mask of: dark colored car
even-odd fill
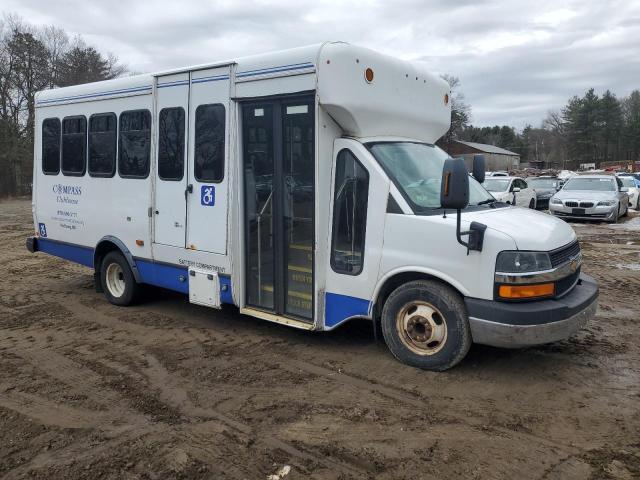
[[[548,209],[550,198],[555,194],[561,185],[561,181],[559,178],[552,176],[541,176],[539,177],[531,177],[527,178],[528,185],[535,190],[537,199],[536,208],[539,209]]]

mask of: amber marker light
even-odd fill
[[[448,105],[449,101],[449,96],[450,95],[446,94],[444,96],[444,104],[447,105]]]
[[[136,245],[139,246],[144,246],[144,241],[140,239],[137,239],[136,241]]]
[[[372,69],[370,68],[366,68],[364,73],[365,79],[368,82],[366,83],[370,83],[373,81],[374,77],[374,73]]]
[[[544,284],[526,285],[501,285],[499,288],[499,297],[507,299],[520,299],[535,298],[553,296],[555,292],[555,287],[554,283],[542,283]]]

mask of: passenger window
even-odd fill
[[[150,143],[150,136],[151,116],[148,110],[124,111],[120,116],[120,121],[118,167],[119,175],[124,178],[147,178],[149,171]]]
[[[224,177],[225,131],[225,107],[220,104],[210,104],[197,106],[195,117],[195,126],[194,175],[196,179],[201,182],[211,182],[218,183],[222,181]]]
[[[64,175],[69,176],[83,176],[86,169],[86,148],[87,138],[86,119],[84,116],[64,117],[62,124],[62,156],[61,168]]]
[[[50,118],[44,120],[42,124],[42,170],[44,174],[51,175],[57,175],[60,170],[60,152],[61,124],[59,118]]]
[[[158,176],[163,180],[182,180],[184,169],[184,142],[185,120],[185,110],[181,107],[161,109],[159,117],[158,168]]]
[[[117,116],[113,113],[91,115],[89,122],[89,131],[88,142],[89,148],[88,171],[90,176],[95,177],[111,177],[115,174],[116,162],[117,134]]]
[[[334,271],[345,274],[358,275],[363,269],[368,197],[368,185],[369,181],[368,172],[349,150],[345,149],[338,154],[336,165],[332,238],[331,265]]]

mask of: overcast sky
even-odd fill
[[[16,13],[29,23],[57,25],[72,34],[79,34],[101,51],[114,53],[135,72],[147,72],[332,40],[343,40],[407,59],[422,62],[435,73],[449,73],[460,78],[462,91],[472,108],[472,122],[476,125],[510,124],[520,128],[529,123],[538,126],[548,110],[561,108],[570,97],[593,86],[600,93],[609,88],[621,98],[640,86],[640,0],[521,1],[515,0],[482,1],[458,0],[317,1],[285,0],[273,2],[250,1],[158,0],[2,0],[0,7],[4,13]]]

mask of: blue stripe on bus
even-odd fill
[[[93,267],[94,249],[90,247],[64,243],[54,241],[44,238],[38,238],[37,241],[38,250],[48,254],[69,260],[83,265],[89,267]]]
[[[315,68],[314,63],[303,63],[299,64],[296,64],[274,67],[252,70],[237,73],[236,77],[241,78],[251,76],[256,76],[266,74],[283,72],[304,69]]]
[[[142,283],[148,284],[188,294],[188,268],[176,265],[157,263],[150,260],[135,259],[136,264]],[[75,262],[90,268],[94,268],[94,248],[61,242],[39,237],[37,241],[37,251]],[[219,275],[219,282],[221,288],[220,297],[222,303],[233,304],[231,278],[227,275]],[[180,276],[184,277],[184,281],[180,281]]]
[[[370,302],[369,300],[328,292],[325,293],[325,327],[333,327],[347,319],[353,317],[365,317],[369,315]]]
[[[142,87],[136,87],[121,89],[89,94],[78,95],[53,99],[43,100],[36,102],[38,105],[43,104],[47,104],[56,102],[60,102],[74,100],[78,100],[95,97],[105,96],[118,94],[123,93],[132,93],[140,91],[147,91],[151,92],[152,88],[151,86],[144,86]]]
[[[201,83],[217,81],[226,80],[230,79],[229,75],[218,75],[216,76],[204,77],[193,79],[192,78],[192,83]]]
[[[184,267],[155,263],[151,261],[143,260],[136,260],[136,265],[143,284],[144,283],[176,291],[187,294],[189,293],[188,284],[188,269]],[[183,281],[180,280],[182,277]]]

